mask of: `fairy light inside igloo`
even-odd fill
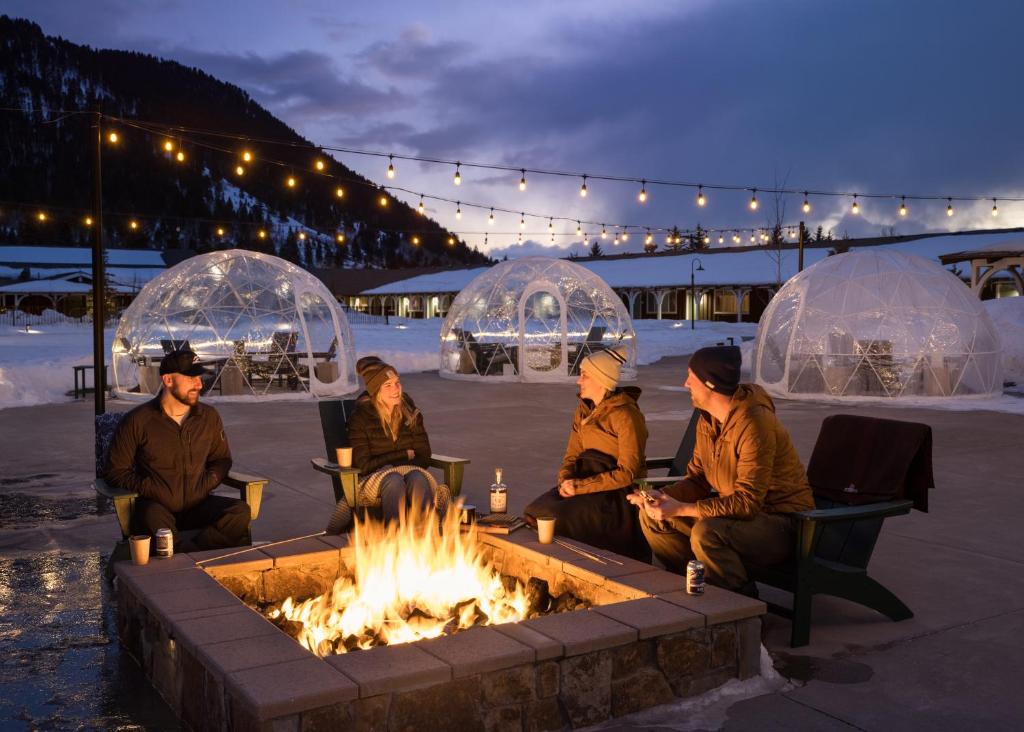
[[[218,396],[341,395],[355,390],[354,351],[351,332],[343,311],[328,289],[313,275],[282,259],[261,253],[236,249],[200,255],[187,259],[148,283],[121,317],[112,348],[115,388],[120,396],[155,394],[160,389],[159,364],[164,355],[178,348],[192,349],[210,372],[205,384],[206,396]]]

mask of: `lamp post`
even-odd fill
[[[695,296],[695,274],[694,265],[696,265],[696,271],[704,271],[702,264],[700,259],[695,257],[691,261],[691,330],[695,330],[695,314],[697,303]]]
[[[102,415],[105,411],[105,401],[106,377],[104,331],[105,321],[105,265],[103,256],[102,181],[102,116],[98,109],[95,113],[95,132],[93,210],[92,275],[94,393],[95,415]]]

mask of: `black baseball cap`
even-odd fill
[[[188,376],[200,376],[210,373],[199,362],[199,357],[191,349],[181,349],[169,353],[161,360],[159,371],[160,375],[179,373]]]

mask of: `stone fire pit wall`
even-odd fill
[[[245,604],[311,596],[326,591],[353,559],[344,538],[323,536],[196,566],[227,551],[178,556],[139,567],[124,561],[117,564],[120,639],[156,688],[189,727],[198,730],[268,730],[294,732],[331,729],[554,730],[584,726],[710,690],[733,678],[747,678],[759,672],[761,602],[710,587],[701,598],[686,595],[681,577],[620,556],[623,565],[601,565],[557,545],[540,545],[532,534],[522,530],[509,536],[481,535],[491,559],[502,573],[546,579],[555,595],[567,590],[596,604],[592,609],[541,617],[519,623],[473,628],[451,636],[318,659]]]

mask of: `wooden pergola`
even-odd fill
[[[1018,247],[1003,246],[998,249],[986,249],[953,253],[938,257],[943,265],[953,265],[963,262],[971,262],[971,273],[970,286],[973,292],[980,297],[983,289],[993,276],[1000,272],[1008,272],[1013,279],[1019,294],[1024,297],[1024,244]]]

